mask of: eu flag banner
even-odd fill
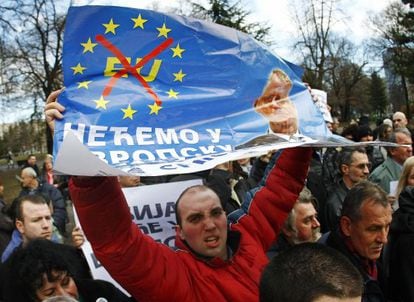
[[[67,17],[63,51],[64,91],[58,99],[66,108],[65,118],[57,123],[55,131],[55,153],[59,152],[67,133],[71,132],[95,155],[111,167],[131,174],[154,175],[192,172],[210,168],[222,161],[258,154],[271,149],[312,143],[314,138],[329,136],[322,114],[311,98],[307,89],[301,81],[298,67],[278,57],[265,46],[248,35],[227,27],[204,21],[142,9],[112,6],[87,5],[70,7]],[[87,164],[79,174],[86,175],[95,175]],[[58,172],[69,173],[62,160],[58,165]],[[118,174],[112,170],[108,174]]]

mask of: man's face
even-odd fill
[[[277,133],[294,134],[297,130],[297,112],[294,104],[289,98],[289,93],[292,87],[292,83],[287,75],[282,70],[275,70],[271,75],[267,84],[266,85],[262,94],[256,101],[254,105],[255,110],[270,122],[272,131]],[[278,125],[271,125],[276,124]]]
[[[274,95],[270,95],[268,96],[261,96],[256,102],[255,106],[255,110],[268,120],[270,122],[274,123],[293,122],[293,119],[296,123],[297,115],[296,109],[292,101],[288,98],[279,99]]]
[[[391,207],[388,203],[386,207],[375,203],[369,199],[362,203],[360,211],[361,211],[361,218],[357,221],[351,221],[349,217],[341,217],[341,228],[344,234],[349,237],[357,253],[363,257],[371,260],[375,260],[379,258],[383,247],[387,242],[387,238],[392,218],[392,212]]]
[[[30,156],[27,161],[30,166],[34,166],[35,165],[37,160],[35,156]]]
[[[69,296],[77,300],[79,299],[78,289],[72,277],[68,276],[66,272],[60,272],[52,271],[52,276],[55,281],[49,281],[47,278],[46,273],[43,278],[42,286],[36,290],[36,297],[39,302],[51,297],[58,296]]]
[[[317,213],[312,203],[296,203],[294,207],[295,215],[295,221],[296,231],[291,240],[296,244],[306,242],[315,242],[321,237],[320,230],[320,224],[317,218]]]
[[[21,173],[22,185],[25,188],[34,188],[35,186],[35,178],[27,173],[23,172]]]
[[[343,169],[343,173],[344,177],[345,178],[349,179],[351,184],[353,185],[359,182],[368,178],[370,172],[369,170],[371,166],[367,154],[366,154],[359,152],[354,152],[352,156],[352,161],[350,165],[344,165]]]
[[[52,235],[52,220],[50,208],[45,204],[36,204],[29,201],[25,201],[21,204],[22,210],[22,220],[16,220],[16,227],[21,234],[25,242],[38,238],[43,238],[51,240]]]
[[[218,197],[212,190],[205,190],[207,191],[188,192],[182,197],[178,205],[179,209],[179,213],[181,220],[181,227],[177,226],[177,231],[181,239],[186,241],[189,246],[197,253],[209,257],[218,257],[224,260],[227,260],[227,219]]]
[[[405,161],[408,157],[412,156],[412,141],[411,137],[405,134],[401,133],[396,133],[396,143],[408,145],[409,146],[404,146],[398,147],[391,149],[391,155],[393,160],[394,160],[401,165],[403,165]]]
[[[406,115],[396,113],[396,114],[393,115],[393,123],[394,129],[403,128],[405,128],[407,126],[408,122],[405,116]]]

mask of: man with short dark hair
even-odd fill
[[[18,230],[13,232],[11,240],[5,249],[0,260],[4,262],[18,247],[26,245],[29,241],[38,238],[44,238],[50,240],[52,237],[52,216],[51,211],[47,202],[41,195],[28,195],[20,198],[13,202],[12,209],[14,210],[13,217],[16,230]]]
[[[322,223],[322,232],[332,231],[336,229],[338,225],[343,202],[348,191],[357,183],[368,178],[371,164],[364,148],[362,147],[355,148],[343,148],[338,156],[338,168],[342,177],[330,188],[325,208],[321,210],[323,216]]]
[[[362,279],[358,271],[353,266],[348,259],[333,249],[317,243],[303,243],[289,248],[273,258],[266,267],[261,277],[260,284],[260,302],[338,302],[342,301],[347,302],[360,302],[362,293],[363,284]]]
[[[392,211],[385,192],[379,186],[368,181],[362,181],[351,188],[344,201],[340,218],[339,229],[323,236],[320,241],[344,254],[360,272],[364,280],[364,287],[363,302],[385,301],[383,291],[380,285],[377,261],[381,255],[384,246],[387,242],[387,238],[392,218]]]
[[[38,166],[37,165],[37,159],[35,155],[33,154],[29,154],[23,167],[23,169],[29,167],[31,167],[36,173],[38,177],[40,175],[40,171]]]
[[[37,194],[42,195],[47,198],[52,202],[53,210],[52,216],[55,224],[61,234],[64,235],[66,232],[65,228],[67,217],[67,213],[64,199],[60,191],[52,185],[38,181],[38,176],[34,169],[30,167],[26,167],[21,171],[22,187],[19,197]]]

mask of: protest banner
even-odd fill
[[[122,189],[128,204],[130,208],[132,220],[139,226],[142,232],[149,235],[155,240],[172,248],[174,247],[175,237],[175,216],[174,205],[182,191],[191,186],[202,184],[202,180],[194,180],[135,187]],[[114,284],[123,291],[128,294],[109,274],[96,258],[94,254],[90,243],[86,240],[82,246],[82,250],[84,254],[94,279],[105,280]],[[76,224],[80,225],[75,208],[74,210]]]
[[[57,157],[55,168],[60,173],[84,175],[119,175],[123,172],[142,176],[187,173],[208,169],[227,160],[258,155],[271,149],[290,147],[312,142],[331,135],[325,124],[322,114],[313,102],[307,89],[301,81],[301,69],[277,56],[268,48],[248,35],[233,29],[205,21],[137,8],[110,6],[107,1],[74,1],[67,14],[63,53],[64,91],[58,99],[66,108],[64,119],[56,123],[54,140]],[[80,165],[68,159],[69,151],[58,154],[61,149],[77,150],[79,144],[83,145],[110,167],[97,171],[92,164]],[[79,141],[71,139],[69,144],[62,144],[70,131]]]

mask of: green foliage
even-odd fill
[[[29,153],[46,152],[45,123],[42,118],[40,119],[29,122],[21,121],[15,124],[11,124],[8,128],[4,129],[3,135],[0,138],[0,157],[6,156],[9,150],[15,155],[23,153]]]
[[[390,80],[391,87],[390,96],[394,106],[394,110],[401,110],[406,112],[408,118],[411,118],[411,104],[409,88],[409,82],[414,83],[414,12],[400,2],[393,2],[385,9],[383,13],[379,15],[374,19],[373,23],[380,37],[374,40],[374,46],[377,50],[377,53],[383,54],[384,64]]]
[[[209,0],[209,5],[206,7],[200,4],[193,2],[191,15],[198,18],[211,21],[215,23],[233,28],[251,35],[256,39],[270,46],[271,42],[269,39],[270,26],[264,23],[256,22],[248,22],[247,19],[250,13],[243,8],[240,0],[236,1],[220,0]]]
[[[388,100],[386,91],[386,87],[384,82],[382,78],[375,72],[374,71],[371,75],[370,92],[370,96],[369,100],[372,107],[376,112],[379,117],[384,117],[385,115],[388,104]]]

